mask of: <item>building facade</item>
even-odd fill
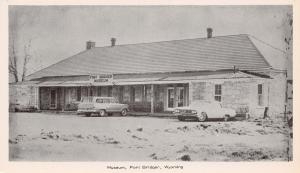
[[[113,79],[109,82],[97,82],[90,80],[90,76],[71,77],[54,77],[52,82],[49,78],[45,81],[36,84],[39,101],[37,101],[39,110],[76,110],[76,102],[80,101],[82,97],[93,96],[115,97],[119,102],[128,104],[131,111],[142,112],[168,112],[173,110],[173,108],[187,106],[192,102],[196,100],[202,100],[217,101],[221,102],[223,106],[233,108],[237,110],[241,108],[248,108],[250,113],[255,114],[262,114],[265,107],[269,105],[268,95],[269,83],[270,79],[257,76],[241,72],[223,71],[212,74],[201,74],[201,72],[193,73],[181,73],[167,74],[168,77],[163,77],[164,74],[152,74],[150,78],[146,78],[145,74],[139,75],[134,78],[127,74],[127,79]]]
[[[188,106],[192,102],[196,100],[212,100],[220,102],[222,106],[238,110],[247,109],[251,115],[259,116],[263,114],[265,107],[269,107],[272,113],[279,114],[283,111],[284,101],[284,90],[279,88],[284,85],[281,79],[277,80],[270,75],[271,67],[247,35],[239,35],[212,37],[212,30],[208,30],[208,38],[203,38],[125,45],[116,45],[116,39],[112,39],[112,45],[105,47],[95,47],[95,42],[87,41],[86,50],[53,65],[28,76],[29,80],[35,88],[34,101],[36,108],[43,110],[59,110],[63,111],[76,110],[76,105],[82,97],[93,96],[104,96],[115,97],[119,102],[128,104],[131,111],[142,112],[170,112],[176,107]]]

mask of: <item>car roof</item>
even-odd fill
[[[191,102],[194,103],[200,103],[198,102],[203,103],[220,103],[220,102],[212,100],[213,101],[207,100],[195,100]]]
[[[116,99],[113,97],[94,97],[92,98],[101,99]]]

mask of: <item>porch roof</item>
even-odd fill
[[[123,85],[129,85],[150,84],[163,84],[184,83],[188,83],[192,81],[214,80],[220,80],[241,79],[262,78],[257,76],[241,72],[237,72],[235,73],[231,73],[219,74],[200,76],[188,76],[190,75],[182,76],[178,76],[160,77],[162,76],[157,77],[153,76],[154,77],[139,78],[117,79],[110,81],[111,82],[95,83],[87,80],[81,81],[72,81],[68,80],[64,81],[45,81],[37,84],[37,86],[59,86],[63,87],[80,86],[102,86]]]

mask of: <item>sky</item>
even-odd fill
[[[30,53],[31,57],[28,67],[28,75],[34,72],[80,52],[85,50],[86,41],[90,40],[95,41],[97,47],[108,46],[112,37],[116,38],[116,44],[126,44],[150,42],[206,37],[206,28],[209,27],[213,28],[213,36],[217,36],[243,34],[248,34],[281,50],[285,50],[286,46],[284,39],[290,33],[287,23],[287,13],[292,14],[292,6],[9,6],[9,26],[10,46],[13,39],[19,57],[24,56],[24,46],[30,44]],[[280,58],[266,57],[269,63],[277,68],[286,69],[285,65],[286,57]],[[291,70],[291,62],[287,68]],[[20,59],[19,63],[23,63]]]

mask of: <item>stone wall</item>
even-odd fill
[[[18,104],[26,106],[33,106],[37,107],[37,89],[35,86],[18,84],[10,84],[9,87],[9,103],[12,104]]]
[[[287,87],[286,78],[284,73],[274,73],[270,75],[274,78],[270,80],[270,93],[269,97],[270,103],[270,115],[277,116],[283,116],[284,114],[285,107],[286,87]]]
[[[247,108],[252,116],[258,117],[262,117],[265,107],[268,106],[268,91],[267,93],[268,84],[267,79],[250,79],[244,80],[233,79],[229,80],[214,80],[202,82],[190,82],[190,88],[192,96],[192,101],[199,100],[215,101],[215,85],[219,83],[222,87],[221,103],[223,107],[231,108],[238,111],[242,108]],[[258,105],[258,84],[263,84],[263,105]]]

